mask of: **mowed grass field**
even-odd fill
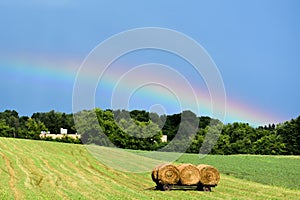
[[[66,144],[62,143],[39,141],[4,138],[0,138],[0,199],[177,199],[289,199],[300,199],[300,175],[299,171],[300,163],[300,158],[296,156],[251,156],[247,155],[225,156],[208,156],[203,159],[199,159],[198,155],[190,154],[185,154],[177,160],[178,163],[185,162],[197,164],[202,163],[211,164],[217,167],[221,173],[221,183],[211,192],[187,191],[177,190],[164,192],[148,189],[156,185],[151,180],[150,172],[138,173],[122,172],[101,164],[83,145]],[[99,147],[94,147],[99,153],[103,152],[113,157],[115,154],[114,149]],[[161,153],[163,154],[172,155],[172,153]],[[119,153],[119,157],[126,156]],[[119,165],[126,165],[126,163],[122,163]],[[137,154],[142,153],[137,150]],[[146,158],[143,162],[148,162]],[[153,161],[149,159],[150,164]]]

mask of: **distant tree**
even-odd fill
[[[293,119],[282,124],[277,125],[276,130],[275,128],[276,133],[282,137],[283,141],[286,145],[286,154],[295,155],[300,155],[300,115],[297,119]]]
[[[130,113],[129,111],[122,109],[124,110],[120,110],[112,111],[113,113],[114,118],[116,122],[118,122],[122,119],[126,119],[127,120],[131,118]]]
[[[221,145],[219,142],[218,146],[219,145],[218,147],[224,149],[224,154],[249,154],[253,153],[252,143],[257,140],[256,139],[256,130],[247,123],[238,123],[236,122],[232,124],[228,124],[223,127],[222,134],[219,140],[224,139],[229,140],[229,142],[227,141],[223,141],[227,148],[230,147],[230,149],[225,150],[224,147],[219,146]]]
[[[34,113],[31,118],[38,120],[44,123],[45,125],[52,134],[59,134],[60,132],[60,128],[63,128],[68,129],[68,133],[71,134],[73,134],[77,132],[74,121],[73,116],[73,114],[68,114],[59,112],[55,112],[53,109],[52,111],[43,113]]]
[[[48,131],[46,127],[43,122],[42,122],[38,120],[36,121],[35,119],[29,118],[26,123],[27,130],[28,134],[28,138],[33,139],[40,139],[39,135],[41,134],[41,131]]]
[[[79,134],[81,134],[81,139],[84,144],[94,144],[106,146],[109,146],[109,142],[105,135],[104,134],[102,129],[99,124],[95,110],[84,110],[75,114],[76,123],[76,128]]]
[[[44,123],[47,128],[50,132],[50,133],[55,134],[59,134],[61,126],[60,128],[61,115],[57,113],[53,110],[49,111],[51,112],[41,113],[35,113],[30,117],[33,119],[38,120]]]
[[[183,111],[180,115],[176,115],[168,116],[166,122],[166,123],[163,129],[163,133],[167,135],[170,140],[171,140],[166,147],[163,148],[163,150],[168,151],[182,152],[189,151],[190,145],[192,144],[199,129],[199,119],[193,112],[189,111]],[[171,120],[174,119],[174,121]]]
[[[150,120],[149,115],[149,113],[143,110],[132,110],[134,111],[130,111],[130,115],[132,119],[142,122],[148,122]]]
[[[134,121],[133,120],[127,121],[124,119],[122,119],[119,124],[121,129],[125,132],[127,140],[126,148],[140,149],[149,150],[154,150],[160,146],[162,142],[161,141],[162,133],[158,125],[154,123],[151,121],[146,122]]]
[[[162,129],[165,123],[166,119],[166,115],[159,116],[157,113],[149,113],[149,117],[152,122],[158,125],[160,129]]]
[[[215,145],[220,141],[220,137],[222,140],[222,131],[223,125],[221,122],[213,121],[214,122],[209,124],[211,125],[206,126],[204,140],[199,150],[197,151],[201,154],[204,154],[215,153],[218,146]],[[222,154],[221,152],[218,153]]]
[[[212,152],[214,154],[223,155],[227,155],[232,154],[232,152],[230,140],[230,136],[225,134],[221,134],[216,145],[215,146]]]
[[[26,122],[28,121],[29,117],[25,116],[23,116],[19,118],[19,127],[17,131],[19,139],[20,138],[26,138],[27,136],[27,131]]]
[[[12,128],[12,136],[10,137],[18,137],[18,130],[20,126],[19,121],[19,119],[18,112],[14,110],[5,110],[4,112],[0,113],[0,119],[1,119],[5,120],[6,124],[10,127]]]
[[[175,136],[178,130],[180,122],[181,122],[181,114],[172,114],[174,115],[170,115],[166,116],[165,124],[164,125],[162,129],[163,135],[167,135],[168,136],[168,140],[172,140]]]
[[[8,125],[7,124],[5,120],[4,119],[0,119],[0,136],[3,137],[13,137],[13,135],[14,129]]]
[[[66,135],[65,135],[61,138],[56,138],[55,141],[60,142],[68,143],[81,144],[81,140],[78,138],[73,138]],[[53,140],[52,138],[52,140],[50,139],[52,142]]]
[[[189,153],[199,153],[199,151],[203,143],[205,136],[207,132],[207,129],[205,128],[201,128],[197,133],[190,146],[187,150],[186,152]]]
[[[203,129],[207,127],[205,126],[208,126],[210,123],[212,119],[209,117],[205,116],[201,116],[199,119],[199,126],[200,130],[202,127]]]
[[[256,154],[269,155],[281,155],[286,153],[286,148],[284,143],[283,142],[282,137],[274,133],[272,133],[264,136],[252,144],[255,151],[254,153]]]

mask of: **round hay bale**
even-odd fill
[[[152,172],[151,176],[153,181],[156,182],[158,181],[157,173],[158,173],[159,168],[163,165],[165,164],[161,164],[157,166],[152,170]]]
[[[179,171],[175,165],[169,164],[163,164],[154,168],[152,172],[152,180],[157,184],[162,184],[160,185],[167,184],[176,184],[179,182],[180,176]]]
[[[180,181],[182,185],[195,185],[199,183],[200,175],[198,168],[194,165],[190,164],[180,164],[182,165],[178,166],[178,169],[180,173]]]
[[[197,166],[198,170],[199,168],[200,178],[200,183],[204,185],[216,185],[218,184],[220,180],[220,176],[219,172],[215,167],[208,165],[207,165],[202,164]]]

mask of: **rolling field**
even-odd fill
[[[177,160],[178,163],[183,162],[188,162],[196,164],[203,163],[211,164],[217,167],[221,173],[221,181],[218,187],[214,188],[212,193],[193,191],[185,191],[177,190],[165,192],[148,189],[156,185],[151,181],[150,173],[133,173],[117,171],[102,164],[90,154],[88,150],[82,145],[67,144],[61,143],[5,138],[0,138],[0,199],[300,199],[300,185],[299,181],[300,177],[299,171],[300,161],[300,157],[268,156],[250,156],[246,155],[228,156],[208,156],[200,161],[197,155],[189,154],[185,154]],[[112,157],[116,154],[113,149],[101,147],[93,147],[97,152],[109,155]],[[154,163],[152,159],[146,157],[144,162]],[[120,159],[120,166],[127,164]],[[119,153],[118,157],[127,156]],[[137,154],[142,153],[137,150]]]

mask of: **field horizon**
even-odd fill
[[[210,193],[206,192],[177,190],[166,192],[151,190],[156,184],[151,180],[150,171],[141,173],[124,172],[99,161],[100,158],[91,153],[91,149],[82,145],[8,138],[0,138],[0,179],[0,199],[300,199],[300,187],[299,183],[300,173],[298,169],[300,162],[300,156],[275,156],[241,155],[222,156],[218,155],[209,155],[202,159],[196,154],[182,154],[174,163],[210,164],[218,168],[221,174],[220,184]],[[115,149],[93,146],[94,150],[100,155],[108,154],[113,157]],[[149,154],[143,162],[150,162],[148,168],[155,165],[158,160]],[[146,152],[127,150],[124,154],[118,154],[119,158],[123,156],[128,152],[140,156]],[[161,152],[171,157],[173,153]],[[125,165],[120,161],[119,166]]]

